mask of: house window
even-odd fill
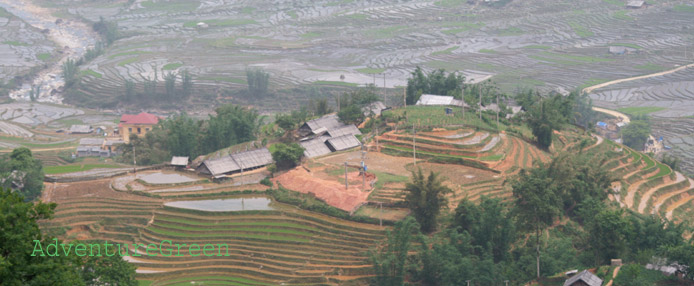
[[[151,129],[149,128],[145,128],[146,131],[149,131]]]
[[[132,132],[132,128],[130,127],[128,128],[129,132]]]
[[[138,135],[139,134],[141,134],[141,128],[137,128]]]

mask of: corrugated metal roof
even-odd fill
[[[212,175],[216,177],[220,175],[238,170],[240,170],[240,168],[233,158],[229,156],[222,156],[224,157],[209,160],[205,160],[203,163],[208,170],[209,170]]]
[[[310,128],[310,130],[314,131],[322,127],[324,127],[329,130],[343,125],[339,120],[336,114],[330,114],[317,119],[311,120],[304,124]]]
[[[83,138],[79,140],[79,145],[84,146],[100,146],[104,143],[104,139],[100,138]]]
[[[328,130],[327,133],[329,136],[334,138],[346,135],[358,135],[362,134],[358,128],[356,126],[352,125],[345,125],[343,126]]]
[[[69,130],[69,133],[90,133],[93,131],[90,125],[72,125]]]
[[[460,100],[454,99],[453,96],[446,96],[426,94],[422,94],[419,99],[416,103],[416,105],[445,106],[462,106],[463,102]]]
[[[363,113],[365,116],[369,116],[372,114],[376,115],[380,115],[382,110],[383,111],[387,108],[385,104],[384,103],[380,101],[376,101],[362,108]]]
[[[352,148],[357,147],[361,145],[360,141],[353,135],[345,135],[340,137],[332,138],[327,140],[327,144],[332,147],[333,150],[338,151],[346,150]]]
[[[312,158],[321,156],[332,152],[325,143],[327,137],[319,137],[317,138],[301,142],[300,141],[300,145],[305,149],[304,154],[307,158]]]
[[[571,286],[578,281],[582,281],[590,286],[601,286],[603,281],[603,280],[591,273],[587,270],[584,270],[584,271],[570,278],[565,281],[564,286]]]
[[[267,148],[259,149],[232,154],[231,156],[238,166],[244,169],[249,169],[264,166],[272,163],[273,161],[272,156]]]
[[[179,166],[187,166],[189,158],[190,157],[174,156],[171,161],[170,165]]]

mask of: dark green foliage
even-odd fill
[[[122,259],[119,254],[112,256],[104,256],[100,257],[96,256],[87,256],[84,262],[84,267],[81,274],[83,280],[87,286],[108,286],[112,285],[125,286],[137,286],[138,282],[135,277],[135,271],[136,267]]]
[[[202,126],[202,140],[200,149],[201,154],[205,154],[240,143],[255,140],[259,127],[259,114],[254,110],[231,104],[227,104],[216,109],[216,116],[210,115],[210,118]]]
[[[595,265],[607,264],[612,259],[621,257],[625,254],[627,245],[627,238],[631,231],[631,226],[621,210],[609,210],[605,209],[595,215],[594,219],[587,224],[589,235],[589,244],[593,252],[595,259]]]
[[[446,71],[442,69],[436,70],[429,73],[426,75],[418,65],[415,70],[411,73],[411,77],[408,80],[406,92],[406,101],[408,105],[414,105],[422,94],[444,95],[455,96],[459,98],[462,93],[463,87],[464,76],[455,72],[446,75]]]
[[[92,27],[94,31],[100,34],[101,37],[105,40],[108,45],[110,45],[119,38],[118,27],[117,22],[104,21],[106,20],[101,16],[99,22],[94,23]]]
[[[195,158],[199,155],[200,145],[199,147],[200,127],[200,123],[187,115],[186,113],[180,113],[182,114],[174,115],[167,119],[162,121],[156,128],[162,128],[166,133],[166,148],[172,156],[187,156],[191,158]]]
[[[420,226],[422,232],[429,233],[437,229],[437,218],[442,208],[446,207],[448,202],[445,196],[448,193],[452,192],[450,189],[442,184],[443,182],[436,173],[432,172],[426,178],[420,169],[416,172],[412,172],[412,182],[406,184],[405,191],[406,195],[405,200],[406,205],[412,210],[413,214]]]
[[[136,96],[135,87],[135,83],[131,80],[125,80],[124,85],[124,95],[123,97],[124,101],[129,102],[137,97]]]
[[[246,74],[248,86],[248,91],[251,96],[256,96],[258,97],[267,95],[268,91],[269,78],[270,76],[268,73],[260,69],[247,69]]]
[[[266,186],[270,187],[274,187],[273,186],[272,180],[271,182],[270,179],[266,177],[267,178],[263,178],[259,183]]]
[[[637,150],[643,150],[646,141],[651,133],[651,127],[649,122],[646,117],[634,117],[628,125],[621,129],[622,134],[623,144]]]
[[[649,270],[645,269],[642,265],[634,264],[629,264],[622,266],[617,277],[615,277],[613,285],[618,286],[639,286],[662,285],[658,282],[665,280],[675,280],[675,279],[666,277],[665,275],[660,272],[656,270]]]
[[[120,149],[122,153],[118,158],[121,163],[132,164],[136,162],[137,166],[144,166],[158,164],[171,160],[170,152],[166,149],[165,144],[166,144],[165,131],[160,128],[155,128],[146,134],[144,138],[140,138],[135,134],[131,134],[129,143],[120,145]]]
[[[363,121],[365,117],[360,107],[356,105],[349,105],[349,106],[341,108],[342,109],[338,112],[338,116],[341,121],[347,124],[358,124]]]
[[[679,167],[681,162],[680,158],[675,156],[671,156],[667,154],[664,154],[660,161],[664,164],[668,165],[672,170],[676,171],[680,171],[680,167]]]
[[[383,286],[400,286],[404,284],[405,274],[405,267],[412,239],[418,228],[417,222],[411,217],[407,217],[406,219],[397,223],[392,232],[388,230],[387,237],[387,243],[379,249],[370,253],[370,258],[374,267],[375,275],[372,285]]]
[[[170,72],[164,76],[165,84],[165,88],[166,96],[169,98],[173,98],[177,96],[175,86],[176,79],[177,77],[174,73]]]
[[[9,155],[4,155],[0,157],[0,187],[15,189],[19,195],[23,196],[26,201],[31,201],[40,196],[43,189],[43,185],[44,173],[41,162],[37,159],[33,158],[32,152],[27,148],[21,147],[13,150]]]
[[[77,75],[78,67],[74,59],[68,59],[63,63],[62,68],[62,75],[65,81],[66,88],[71,86],[75,83],[77,79]]]
[[[299,145],[300,144],[294,143],[285,144],[283,143],[278,143],[274,145],[274,149],[272,152],[272,156],[278,169],[288,169],[297,166],[300,162],[303,156],[304,148]]]
[[[465,199],[461,201],[455,211],[455,219],[451,226],[459,231],[468,233],[471,237],[470,243],[475,246],[475,254],[479,256],[486,254],[491,254],[494,261],[497,263],[505,259],[508,254],[511,244],[515,237],[515,228],[512,216],[502,204],[500,199],[491,199],[486,197],[482,197],[480,204],[476,205]]]
[[[0,189],[0,254],[0,280],[3,285],[84,285],[78,273],[80,262],[76,256],[42,256],[38,253],[31,257],[35,244],[34,240],[40,240],[44,246],[55,242],[51,239],[43,237],[36,220],[47,219],[51,217],[56,206],[55,204],[51,204],[24,202],[23,196],[8,189]]]
[[[322,98],[316,100],[312,99],[309,101],[308,108],[312,114],[316,116],[320,116],[334,112],[333,111],[333,110],[328,104],[328,102],[326,98]]]
[[[180,73],[181,79],[181,93],[182,97],[187,98],[191,96],[193,86],[192,77],[188,70],[184,70]]]

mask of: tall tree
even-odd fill
[[[639,150],[643,150],[646,142],[651,132],[650,122],[645,118],[633,118],[629,124],[625,126],[622,130],[622,135],[623,143],[628,146],[634,149]]]
[[[305,149],[296,143],[283,144],[285,143],[276,143],[272,152],[272,156],[276,166],[279,169],[287,169],[292,168],[296,166],[300,163]]]
[[[268,89],[269,79],[270,75],[266,72],[261,69],[247,69],[246,72],[248,88],[250,95],[255,96],[263,96],[267,95]]]
[[[464,76],[454,72],[446,74],[445,69],[438,69],[426,74],[422,70],[418,65],[415,70],[411,73],[411,77],[408,79],[406,91],[406,103],[409,105],[415,104],[418,100],[421,94],[428,94],[445,95],[458,97],[462,94],[463,86]]]
[[[172,156],[189,156],[190,158],[194,158],[200,155],[198,143],[200,135],[199,130],[199,125],[197,121],[190,117],[185,113],[180,113],[160,122],[160,126],[156,127],[164,129],[166,133],[166,146]]]
[[[400,286],[404,284],[405,278],[405,268],[410,247],[413,236],[417,231],[418,226],[416,221],[409,216],[395,225],[391,233],[390,229],[387,233],[387,243],[375,251],[370,251],[370,258],[375,270],[374,285],[381,286]]]
[[[594,220],[588,223],[589,235],[589,244],[594,254],[595,260],[595,265],[601,265],[608,262],[612,259],[620,257],[625,253],[627,245],[627,239],[632,232],[630,223],[623,215],[623,210],[610,210],[604,209],[595,216]]]
[[[136,267],[123,259],[120,255],[114,255],[112,256],[104,256],[100,257],[96,256],[87,256],[84,262],[84,266],[81,273],[82,279],[85,282],[86,286],[109,286],[113,285],[122,286],[135,286],[139,285],[135,277],[135,273]]]
[[[455,211],[455,219],[451,226],[461,231],[468,232],[471,236],[471,244],[475,245],[479,250],[476,254],[480,256],[490,253],[493,259],[497,263],[505,259],[515,238],[515,224],[514,226],[512,215],[502,203],[500,199],[494,199],[483,196],[479,206],[465,199],[459,203]]]
[[[191,95],[193,86],[192,77],[188,70],[184,70],[180,73],[181,77],[181,86],[182,90],[181,93],[184,98],[188,98]]]
[[[172,98],[176,97],[176,90],[175,85],[177,76],[174,73],[170,72],[164,76],[165,84],[165,89],[166,95],[168,98]]]
[[[40,196],[43,189],[44,172],[40,160],[34,158],[31,151],[25,147],[21,147],[13,150],[9,156],[6,155],[0,158],[0,186],[14,189],[25,198],[25,200],[30,201]]]
[[[536,267],[537,277],[540,278],[540,237],[541,233],[546,227],[551,225],[556,217],[560,214],[560,202],[547,169],[541,163],[538,168],[534,168],[529,170],[522,170],[512,184],[513,190],[513,195],[516,200],[516,206],[514,210],[518,220],[518,225],[523,227],[528,231],[535,232],[536,262]]]
[[[446,208],[448,201],[445,196],[452,191],[447,187],[443,185],[441,180],[436,173],[430,172],[429,176],[425,177],[420,169],[416,172],[412,171],[412,182],[406,184],[405,191],[405,203],[412,211],[421,228],[421,232],[429,233],[435,230],[437,226],[437,218],[440,213],[442,208]]]
[[[72,86],[76,81],[77,71],[78,71],[78,67],[74,59],[68,59],[63,63],[62,68],[62,75],[66,85],[68,87]]]

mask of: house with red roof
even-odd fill
[[[131,134],[135,134],[140,137],[145,136],[158,122],[160,118],[155,115],[144,112],[136,115],[127,114],[123,114],[120,121],[119,126],[119,131],[124,142],[128,143]]]

